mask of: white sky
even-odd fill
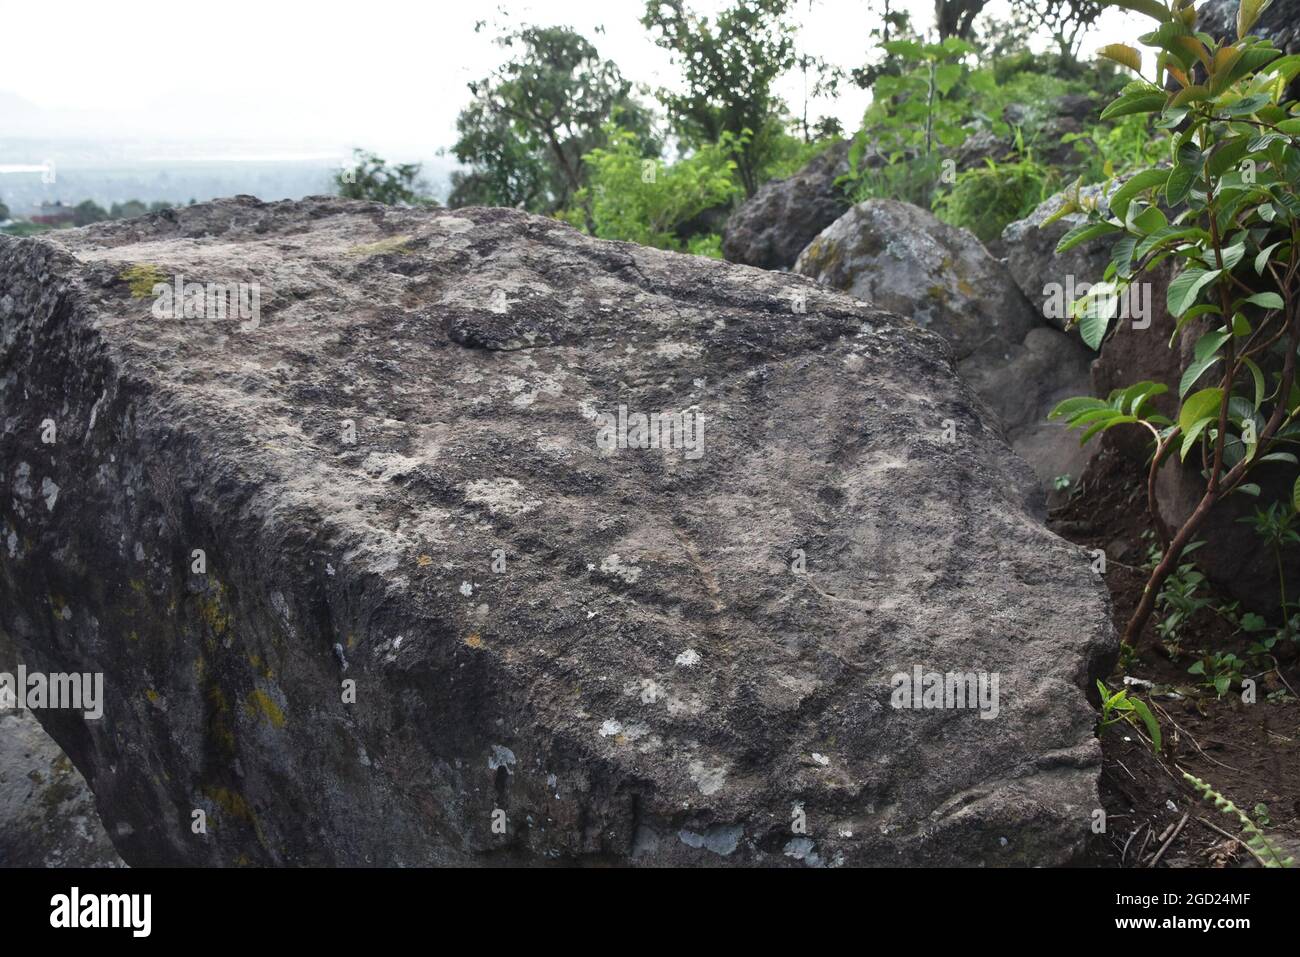
[[[500,3],[399,0],[300,3],[283,0],[71,0],[55,4],[38,0],[0,0],[0,97],[16,95],[41,109],[41,122],[64,135],[120,135],[193,142],[244,140],[303,150],[358,144],[396,158],[428,155],[454,141],[454,120],[469,97],[464,84],[485,74],[505,57],[492,41],[495,31],[472,32],[476,19],[514,26],[528,23],[571,25],[584,34],[634,82],[671,85],[675,72],[639,23],[644,0],[506,0]],[[867,58],[872,16],[863,0],[811,0],[800,0],[801,44],[810,52],[851,68]],[[1110,11],[1084,49],[1135,36],[1135,16]],[[835,112],[850,130],[855,128],[868,97],[850,86],[836,104],[812,112]],[[904,0],[917,24],[928,28],[933,20],[931,0]],[[802,100],[802,82],[794,75],[778,90],[795,109]],[[726,0],[693,0],[695,9],[709,13],[726,5]]]

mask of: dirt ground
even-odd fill
[[[1162,726],[1163,751],[1157,756],[1141,731],[1122,721],[1102,731],[1104,763],[1101,791],[1107,830],[1093,839],[1088,864],[1113,867],[1207,867],[1258,866],[1251,853],[1232,837],[1242,833],[1237,818],[1219,812],[1182,779],[1184,770],[1202,779],[1249,813],[1264,804],[1269,825],[1263,829],[1300,864],[1300,699],[1300,664],[1295,643],[1279,642],[1274,649],[1279,667],[1266,663],[1243,669],[1257,684],[1255,704],[1246,704],[1237,686],[1220,697],[1187,670],[1203,652],[1231,652],[1244,659],[1251,640],[1215,612],[1203,608],[1180,630],[1180,655],[1174,660],[1155,632],[1153,616],[1131,661],[1120,663],[1107,682],[1113,692],[1123,687],[1125,677],[1151,683],[1133,686]],[[1139,600],[1145,581],[1149,542],[1141,536],[1152,527],[1146,510],[1144,469],[1109,450],[1098,457],[1065,504],[1053,511],[1049,523],[1062,536],[1086,547],[1107,551],[1106,576],[1117,630],[1122,629]],[[1222,604],[1228,600],[1207,584],[1206,593]]]

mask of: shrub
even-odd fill
[[[665,249],[682,250],[683,244],[674,229],[704,211],[731,201],[742,191],[734,176],[735,162],[729,158],[737,147],[731,134],[671,164],[643,157],[638,137],[631,131],[609,128],[609,146],[591,151],[584,159],[588,166],[588,185],[576,197],[579,208],[589,205],[594,234],[600,238],[630,241]],[[565,215],[568,220],[575,223],[579,216]]]
[[[1030,214],[1041,203],[1059,188],[1059,173],[1027,156],[1018,160],[1000,163],[988,158],[985,166],[965,171],[959,174],[950,191],[940,194],[935,201],[935,212],[943,221],[969,230],[985,243],[996,239],[1007,225]]]
[[[1074,194],[1050,220],[1084,210],[1088,220],[1067,232],[1056,247],[1059,253],[1092,238],[1113,239],[1111,266],[1073,309],[1083,340],[1096,349],[1110,332],[1121,296],[1138,275],[1170,260],[1179,268],[1168,287],[1167,306],[1175,328],[1163,330],[1173,344],[1185,330],[1203,327],[1177,391],[1181,402],[1176,423],[1146,410],[1150,399],[1168,387],[1145,381],[1113,392],[1107,400],[1081,396],[1061,403],[1051,414],[1082,430],[1084,442],[1106,429],[1134,425],[1149,432],[1153,449],[1147,486],[1148,503],[1163,553],[1123,634],[1124,643],[1135,646],[1164,584],[1212,508],[1230,494],[1260,494],[1259,486],[1248,480],[1263,463],[1295,467],[1298,459],[1287,447],[1300,441],[1300,390],[1296,383],[1296,359],[1300,341],[1300,196],[1300,105],[1285,99],[1287,86],[1300,70],[1300,56],[1287,56],[1248,32],[1269,0],[1241,0],[1236,42],[1217,41],[1194,30],[1195,11],[1188,0],[1173,0],[1172,10],[1153,0],[1119,0],[1119,4],[1154,18],[1159,26],[1140,41],[1157,49],[1157,83],[1136,79],[1105,109],[1102,118],[1151,114],[1158,128],[1170,130],[1170,168],[1150,167],[1138,171],[1111,194],[1106,215]],[[1194,510],[1177,530],[1167,527],[1154,497],[1155,475],[1174,451],[1200,464],[1206,487]],[[1142,55],[1133,47],[1114,43],[1099,52],[1139,73]],[[1299,479],[1293,495],[1300,502]]]

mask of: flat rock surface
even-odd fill
[[[1101,757],[1084,689],[1116,649],[1104,588],[1085,553],[1051,534],[1032,516],[1033,478],[957,375],[950,346],[913,323],[801,278],[588,238],[559,223],[503,209],[407,210],[326,198],[271,204],[242,197],[0,246],[0,619],[31,669],[105,673],[105,717],[45,709],[37,715],[86,775],[127,863],[379,864],[601,862],[712,864],[1062,864],[1074,858],[1090,833]],[[158,317],[153,285],[191,281],[259,284],[257,320]],[[914,670],[998,678],[997,708],[897,708],[893,676]],[[702,446],[602,449],[602,426],[623,405],[629,412],[702,414]]]

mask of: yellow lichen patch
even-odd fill
[[[275,676],[275,672],[264,660],[259,654],[253,653],[248,656],[249,662],[254,671],[262,677],[268,680],[273,680]]]
[[[283,727],[286,721],[284,713],[272,698],[265,692],[260,689],[255,689],[249,694],[246,706],[253,717],[263,717],[277,728]]]
[[[132,629],[127,636],[128,640],[134,642],[138,643],[140,640],[138,633]]]
[[[214,636],[223,636],[230,626],[231,615],[225,604],[225,586],[216,581],[213,594],[199,599],[199,614]]]
[[[432,565],[433,561],[430,555],[424,554],[420,554],[417,558],[417,565],[420,567],[428,567]]]
[[[225,788],[208,785],[203,787],[203,793],[213,801],[224,815],[247,824],[253,828],[256,838],[263,847],[268,847],[257,816],[245,798],[237,792]]]
[[[168,277],[156,266],[142,263],[132,265],[119,274],[119,278],[127,282],[133,298],[141,299],[151,297],[155,285],[168,283]]]
[[[66,607],[66,602],[61,595],[51,594],[48,597],[51,609],[55,618],[62,618]]]
[[[355,635],[353,633],[349,633],[346,637],[346,649],[351,650],[355,647],[356,641]]]
[[[465,638],[465,645],[474,649],[482,648],[484,644],[482,637],[477,633],[472,633]]]
[[[412,250],[408,248],[412,238],[408,235],[400,235],[368,244],[363,244],[351,247],[347,251],[350,255],[366,257],[388,254],[409,254]]]
[[[157,691],[153,689],[146,689],[145,694],[146,699],[153,705],[157,705],[160,701],[161,697]]]

